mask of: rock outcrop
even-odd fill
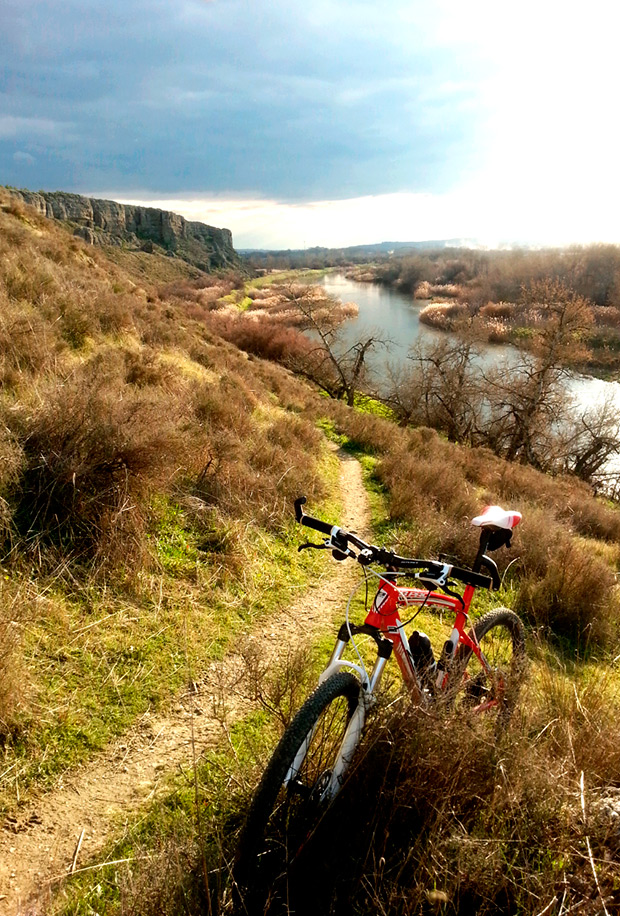
[[[44,216],[65,222],[74,229],[74,233],[90,244],[107,245],[127,245],[143,250],[153,250],[153,245],[161,246],[170,254],[181,258],[205,271],[239,265],[239,258],[233,247],[231,231],[188,220],[172,212],[149,207],[121,204],[114,201],[91,198],[67,192],[34,192],[10,188],[10,192]]]

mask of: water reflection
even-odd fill
[[[407,356],[412,345],[418,341],[433,342],[446,340],[446,333],[430,328],[419,321],[419,313],[427,303],[388,287],[375,284],[354,282],[338,274],[326,274],[321,283],[329,294],[345,302],[354,301],[359,307],[358,317],[348,321],[343,331],[346,340],[352,343],[358,339],[362,330],[377,330],[390,340],[389,346],[375,350],[369,361],[375,376],[380,377],[388,363],[397,367],[406,364]],[[568,377],[568,388],[576,401],[576,408],[583,410],[601,405],[608,399],[620,412],[620,383],[572,374]],[[481,363],[485,366],[505,366],[507,371],[519,361],[519,352],[514,348],[502,345],[486,345],[481,348]]]

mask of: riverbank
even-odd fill
[[[546,285],[566,288],[586,304],[589,312],[587,329],[584,336],[587,352],[566,353],[565,366],[581,374],[588,374],[612,381],[620,376],[620,249],[615,246],[594,246],[576,252],[565,252],[559,262],[548,252],[534,260],[533,253],[521,252],[521,259],[506,261],[501,258],[515,253],[479,252],[477,261],[473,252],[436,252],[432,255],[400,258],[393,261],[352,268],[345,272],[346,279],[357,283],[376,284],[424,303],[421,321],[435,330],[457,332],[460,325],[475,321],[477,332],[486,343],[512,345],[525,350],[535,348],[537,335],[550,317],[550,304],[531,292]],[[613,264],[597,264],[595,256],[602,247]]]
[[[373,355],[377,369],[380,373],[388,361],[400,367],[407,365],[407,358],[410,348],[419,342],[429,344],[445,341],[447,336],[457,333],[454,329],[426,320],[424,314],[431,304],[431,300],[414,299],[408,294],[388,286],[368,280],[352,280],[347,273],[329,272],[320,281],[328,294],[344,302],[353,301],[358,305],[358,313],[356,317],[348,321],[344,332],[346,339],[353,340],[361,327],[380,327],[390,339],[389,351]],[[599,402],[606,396],[610,396],[620,409],[620,383],[609,374],[600,373],[581,363],[566,368],[571,368],[571,386],[580,391],[579,397],[584,406]],[[522,348],[517,340],[486,339],[481,348],[484,360],[490,365],[498,365],[511,362]]]

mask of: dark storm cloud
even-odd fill
[[[298,8],[286,0],[169,0],[5,0],[0,15],[4,62],[0,94],[0,184],[93,191],[108,189],[166,194],[192,191],[250,193],[289,199],[320,199],[403,190],[445,190],[458,160],[461,176],[471,159],[478,117],[475,64],[450,48],[425,44],[419,39],[427,26],[424,6],[393,0],[380,5],[362,0],[311,0]]]

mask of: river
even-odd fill
[[[358,317],[348,320],[343,330],[346,339],[352,343],[361,337],[360,331],[375,330],[390,340],[389,344],[376,350],[369,361],[371,369],[376,376],[383,374],[388,364],[398,367],[405,364],[410,347],[418,340],[431,342],[445,339],[446,333],[431,328],[419,322],[419,313],[428,302],[415,300],[409,295],[379,284],[354,282],[339,274],[327,273],[321,282],[327,293],[344,302],[355,302],[359,308]],[[620,383],[606,381],[596,378],[571,374],[568,379],[568,386],[576,401],[577,408],[583,410],[603,404],[608,398],[620,414]],[[502,345],[488,345],[483,348],[482,361],[486,364],[504,365],[508,368],[518,357],[517,352],[513,347]]]

